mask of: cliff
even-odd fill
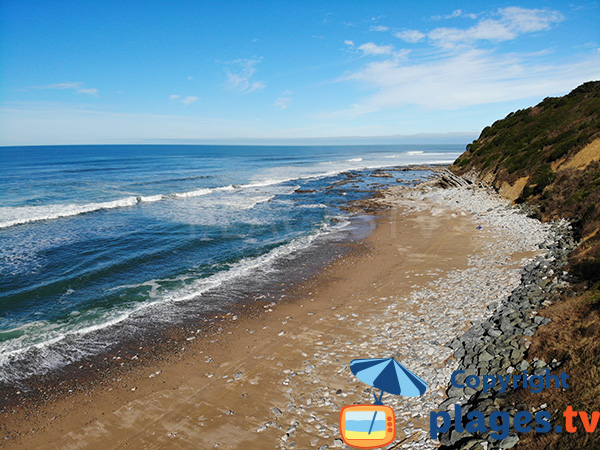
[[[523,290],[535,283],[527,277],[538,277],[543,286],[553,277],[564,277],[572,283],[561,292],[543,294],[542,305],[549,305],[531,317],[544,325],[536,329],[520,367],[534,373],[549,364],[553,371],[565,371],[573,382],[568,390],[544,389],[539,395],[517,388],[504,396],[493,396],[493,409],[500,408],[513,414],[524,409],[549,411],[553,423],[564,423],[563,412],[570,407],[576,411],[589,412],[600,410],[600,135],[600,81],[592,81],[579,86],[566,96],[545,99],[536,106],[515,112],[485,128],[478,139],[472,142],[450,168],[457,174],[485,182],[541,220],[568,219],[572,224],[577,246],[558,243],[549,249],[568,257],[570,275],[559,265],[546,275],[537,267],[523,273]],[[503,449],[515,446],[520,450],[543,450],[573,448],[600,448],[600,433],[588,433],[580,426],[576,433],[527,433],[509,436],[510,442],[502,442]],[[478,437],[463,439],[453,431],[442,437],[445,448],[487,448],[481,444],[471,445]],[[489,402],[480,404],[474,399],[472,408],[490,407]],[[548,258],[548,265],[554,264],[562,258],[555,255]],[[521,300],[528,302],[535,300],[528,292]],[[456,343],[457,348],[468,342],[464,340]]]
[[[600,149],[600,81],[591,81],[581,85],[563,97],[545,99],[536,106],[517,111],[483,129],[479,138],[468,145],[466,150],[454,163],[450,169],[460,175],[470,171],[478,172],[480,179],[495,187],[499,193],[515,202],[529,205],[533,213],[543,220],[550,220],[562,217],[572,222],[575,236],[581,243],[571,256],[571,269],[578,279],[589,284],[600,281]]]

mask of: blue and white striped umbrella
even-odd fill
[[[422,395],[426,392],[428,385],[423,380],[399,363],[393,358],[380,358],[358,359],[353,360],[350,364],[351,371],[363,382],[381,390],[383,395],[384,391],[392,394],[413,397]]]

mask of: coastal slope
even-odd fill
[[[475,181],[493,186],[501,195],[522,206],[528,214],[544,221],[566,218],[572,225],[573,236],[579,244],[569,255],[569,264],[565,269],[570,275],[571,287],[565,290],[559,300],[539,313],[550,320],[550,325],[539,328],[525,357],[529,360],[556,361],[556,365],[569,374],[572,381],[571,388],[564,390],[545,390],[540,394],[514,393],[504,402],[553,411],[553,420],[564,421],[562,414],[570,405],[575,411],[591,412],[600,410],[598,387],[600,383],[600,262],[600,128],[600,81],[591,81],[581,85],[563,97],[545,99],[536,106],[515,112],[483,129],[479,138],[468,145],[466,150],[451,167],[452,172]],[[597,433],[586,433],[581,425],[576,433],[532,433],[522,436],[517,448],[531,450],[557,448],[597,448],[600,443]]]
[[[511,113],[506,117],[483,129],[479,138],[468,145],[466,150],[450,168],[460,176],[474,170],[480,179],[495,187],[501,195],[517,203],[530,205],[531,213],[544,220],[566,218],[573,224],[575,238],[582,241],[572,256],[572,269],[579,279],[589,282],[600,281],[600,215],[600,140],[600,81],[591,81],[581,85],[563,97],[545,99],[536,106]]]

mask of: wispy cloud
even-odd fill
[[[462,9],[456,9],[458,10],[454,10],[451,14],[445,15],[437,15],[432,17],[433,20],[437,20],[437,21],[445,19],[447,20],[456,18],[463,17],[474,19],[478,18],[477,17],[477,14],[471,13],[466,13],[461,10]]]
[[[380,46],[372,42],[368,42],[358,47],[359,50],[368,55],[390,55],[393,51],[393,46],[389,45],[384,46]]]
[[[370,31],[383,32],[385,32],[389,30],[389,27],[381,25],[375,25],[377,26],[372,26],[370,27]]]
[[[288,90],[284,91],[283,96],[280,97],[274,102],[273,107],[277,108],[281,110],[284,110],[288,108],[292,100],[291,96],[292,92]]]
[[[59,83],[48,85],[41,86],[37,86],[36,89],[66,90],[72,90],[78,93],[86,94],[91,95],[97,95],[99,91],[95,88],[91,88],[85,87],[83,82],[67,82],[65,83]]]
[[[425,34],[417,30],[407,30],[395,33],[395,36],[407,42],[412,43],[416,43],[424,39],[426,36]]]
[[[509,27],[519,32],[526,33],[540,31],[549,29],[553,24],[558,23],[564,20],[564,16],[558,11],[534,9],[525,9],[518,7],[509,7],[498,10],[506,23],[507,22]]]
[[[357,52],[361,52],[365,55],[370,56],[381,56],[388,57],[390,56],[396,59],[404,59],[411,51],[407,49],[395,50],[394,45],[378,45],[372,42],[368,42],[363,44],[356,48],[354,42],[350,40],[343,41],[352,51]]]
[[[260,63],[262,59],[239,59],[232,62],[232,68],[227,68],[226,71],[227,79],[225,84],[226,89],[239,91],[244,93],[248,93],[264,89],[267,85],[261,81],[252,81],[251,79],[256,72],[256,65]]]
[[[393,58],[370,63],[354,73],[340,80],[359,82],[374,90],[374,94],[344,110],[324,116],[329,118],[338,117],[355,117],[370,113],[413,105],[428,109],[455,109],[469,106],[508,101],[565,92],[583,82],[595,78],[600,71],[600,53],[581,61],[551,65],[537,61],[534,55],[502,55],[490,50],[470,49],[459,53],[452,53],[437,60],[408,64]]]
[[[428,33],[428,37],[438,45],[446,48],[450,48],[462,43],[472,43],[478,40],[482,40],[495,41],[499,42],[513,39],[517,37],[517,33],[504,24],[494,20],[486,20],[480,22],[475,26],[464,30],[456,28],[437,28]]]
[[[471,44],[481,40],[499,42],[515,39],[522,34],[546,30],[550,29],[555,24],[565,19],[560,12],[546,9],[528,9],[517,7],[508,7],[499,9],[488,18],[482,19],[475,25],[466,29],[441,27],[430,31],[427,35],[434,44],[444,48],[452,48],[461,44]]]
[[[187,96],[182,98],[179,94],[174,94],[169,96],[169,100],[172,101],[178,101],[186,106],[188,106],[198,101],[200,98],[196,96]]]
[[[187,96],[181,100],[181,104],[182,103],[187,106],[198,101],[199,99],[199,97],[195,96]]]
[[[548,51],[502,53],[500,45],[489,46],[530,34],[548,30],[565,19],[560,12],[547,9],[529,9],[511,6],[476,15],[457,10],[442,18],[451,19],[468,17],[477,21],[463,28],[438,27],[431,30],[406,29],[393,35],[409,43],[421,42],[437,49],[433,53],[428,49],[411,58],[408,50],[395,50],[393,45],[379,45],[371,42],[355,47],[354,41],[345,41],[351,50],[379,57],[336,81],[360,83],[361,87],[371,90],[371,94],[342,110],[320,115],[323,119],[354,118],[382,111],[414,106],[428,110],[452,110],[493,103],[498,103],[564,93],[585,81],[596,78],[600,72],[600,52],[566,61],[548,63]]]

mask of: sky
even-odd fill
[[[0,0],[0,145],[175,143],[396,143],[427,142],[466,143],[477,137],[481,129],[511,112],[534,105],[546,97],[564,95],[585,81],[600,80],[600,6],[598,1],[449,2],[442,0],[248,1]]]

